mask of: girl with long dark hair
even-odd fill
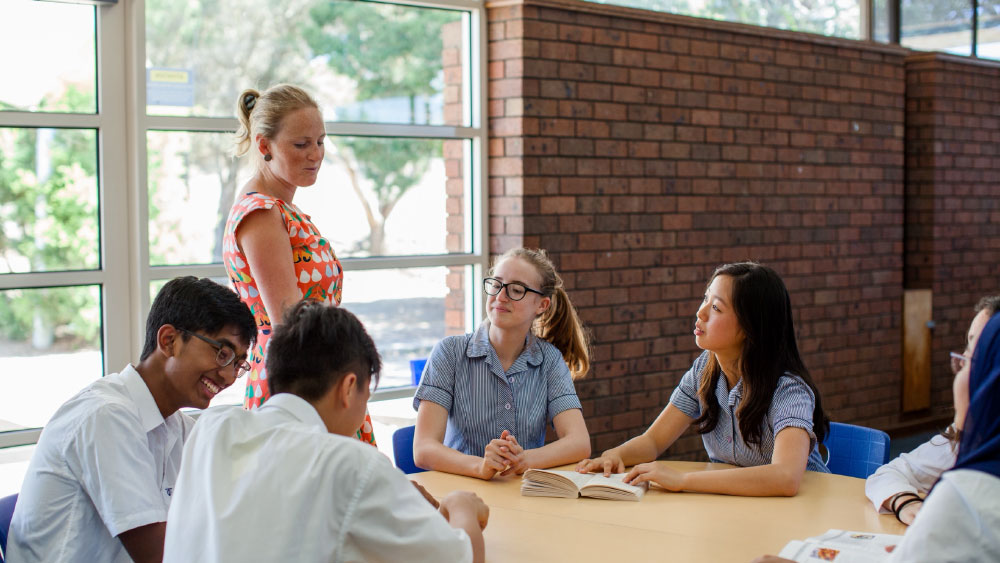
[[[626,466],[637,464],[624,479],[630,483],[653,482],[667,489],[751,496],[795,496],[805,470],[828,472],[817,448],[828,430],[828,421],[822,409],[819,393],[800,357],[795,337],[790,299],[784,283],[773,269],[751,262],[722,265],[712,275],[696,317],[694,332],[697,345],[704,350],[673,392],[669,403],[645,433],[576,466],[579,471],[623,472]],[[712,461],[733,464],[738,468],[685,474],[652,462],[690,426],[694,424]]]

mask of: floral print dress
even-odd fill
[[[308,215],[304,214],[295,205],[261,193],[249,192],[240,197],[230,211],[223,238],[223,261],[234,288],[255,317],[258,328],[257,340],[248,359],[251,366],[243,407],[251,409],[261,406],[270,395],[265,366],[265,357],[271,334],[271,322],[245,256],[237,244],[236,231],[244,218],[253,211],[277,208],[288,231],[298,286],[303,298],[339,305],[342,297],[343,272],[340,263],[327,239],[322,237]],[[375,441],[370,416],[366,414],[365,422],[357,433],[358,439],[374,445]]]

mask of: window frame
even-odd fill
[[[151,266],[149,262],[149,230],[146,144],[148,131],[233,132],[239,125],[234,117],[223,118],[152,116],[146,114],[145,21],[145,0],[95,5],[96,79],[97,108],[95,114],[16,112],[0,111],[0,127],[53,128],[81,128],[97,130],[98,170],[98,217],[100,228],[100,267],[92,270],[0,274],[0,290],[87,285],[100,286],[103,376],[138,358],[150,302],[149,288],[152,281],[179,276],[227,277],[223,264]],[[486,95],[487,91],[486,58],[487,32],[485,6],[481,0],[446,0],[420,1],[400,0],[392,4],[469,12],[469,24],[465,31],[463,55],[468,87],[463,89],[463,102],[472,121],[469,127],[343,122],[326,122],[327,135],[338,135],[467,140],[471,149],[464,160],[466,183],[466,243],[471,252],[458,254],[418,255],[340,259],[345,272],[435,266],[472,266],[466,280],[466,325],[469,330],[483,314],[484,299],[474,283],[488,267],[489,247]],[[0,431],[0,448],[36,444],[42,428]],[[414,395],[413,386],[376,391],[372,402]]]

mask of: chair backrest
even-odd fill
[[[411,382],[415,388],[419,386],[427,360],[427,357],[410,359],[411,377]]]
[[[413,446],[415,426],[401,427],[393,433],[393,450],[395,463],[398,469],[408,474],[427,471],[416,466],[413,457]]]
[[[890,443],[889,437],[885,432],[875,429],[843,423],[831,422],[829,432],[824,441],[828,454],[827,465],[832,473],[865,479],[889,461]]]
[[[14,494],[0,499],[0,563],[4,562],[4,554],[6,553],[8,533],[12,516],[18,495]]]

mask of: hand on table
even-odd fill
[[[452,514],[457,515],[461,513],[465,513],[475,517],[481,530],[487,526],[489,515],[489,508],[482,499],[474,493],[466,491],[454,491],[443,498],[440,502],[439,511],[445,519],[450,521]]]
[[[501,445],[501,449],[509,466],[499,475],[504,476],[513,474],[522,475],[528,468],[528,466],[524,449],[517,441],[515,436],[504,430],[501,436],[500,440],[506,440],[507,445]]]
[[[602,472],[606,478],[612,473],[623,473],[625,468],[622,457],[612,450],[607,450],[600,457],[591,459],[584,459],[577,464],[576,471],[581,473]]]
[[[682,483],[684,474],[661,464],[654,462],[635,465],[624,477],[624,482],[633,485],[638,485],[644,482],[650,482],[655,483],[665,489],[672,491],[680,491],[683,487]]]
[[[525,465],[523,450],[510,433],[504,430],[500,437],[491,441],[486,447],[479,470],[479,477],[485,480],[491,480],[498,472],[502,475],[508,475],[512,467],[516,468]],[[515,448],[519,453],[515,454]],[[523,472],[525,468],[520,471]]]
[[[482,464],[479,469],[479,477],[485,480],[491,480],[498,472],[502,477],[513,473],[521,474],[528,468],[523,449],[512,434],[505,429],[499,438],[492,440],[485,448]]]

